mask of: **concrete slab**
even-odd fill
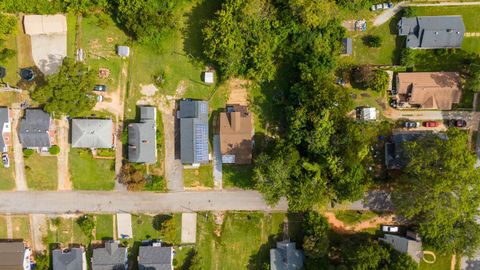
[[[57,72],[67,54],[67,37],[66,33],[57,33],[59,34],[39,35],[31,35],[32,55],[33,59],[37,67],[46,75],[53,74]]]
[[[181,238],[181,242],[184,243],[195,243],[196,241],[196,232],[197,214],[195,213],[182,213],[182,221]]]
[[[118,239],[126,239],[131,238],[133,237],[132,226],[131,218],[131,214],[125,213],[119,213],[115,216],[117,216],[117,235]]]
[[[222,157],[220,149],[220,136],[218,135],[214,135],[213,138],[213,147],[214,151],[213,166],[214,186],[215,190],[221,190],[223,186],[223,179],[222,174],[223,176],[222,169]]]

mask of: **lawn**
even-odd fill
[[[183,172],[184,186],[187,187],[208,187],[213,188],[214,184],[213,175],[213,171],[212,166],[213,165],[209,164],[207,165],[203,165],[196,169],[184,169]]]
[[[253,165],[227,165],[225,164],[222,166],[223,188],[236,188],[249,189],[253,189],[255,184],[253,180]]]
[[[219,229],[215,223],[215,218],[212,214],[200,215],[198,219],[197,236],[197,248],[205,269],[262,269],[263,264],[269,262],[269,251],[281,237],[283,230],[283,222],[287,215],[282,213],[266,214],[262,213],[228,212],[224,215],[223,224]],[[289,228],[292,241],[298,242],[301,237],[295,218],[292,218]],[[219,237],[214,231],[220,232]]]
[[[67,25],[67,56],[72,58],[75,57],[76,51],[76,43],[75,45],[76,37],[77,17],[75,14],[69,13],[67,15],[66,13]]]
[[[30,242],[31,238],[30,231],[30,220],[28,216],[12,216],[12,222],[13,238],[18,239],[23,239]]]
[[[451,266],[451,255],[443,255],[427,247],[423,247],[423,250],[433,251],[435,253],[436,257],[436,262],[432,264],[425,263],[422,259],[419,266],[419,270],[449,270]],[[431,256],[427,255],[425,255],[429,257],[426,259],[431,259]],[[457,259],[461,259],[458,256]]]
[[[113,234],[113,216],[111,215],[96,215],[95,217],[96,221],[96,225],[95,236],[96,240],[100,240],[113,239],[114,235]]]
[[[67,218],[62,218],[58,217],[54,219],[50,218],[47,222],[48,226],[47,235],[43,238],[44,244],[61,243],[65,247],[72,243],[78,244],[82,244],[86,246],[89,244],[89,240],[87,236],[85,236],[78,224],[76,222],[77,217]]]
[[[353,225],[359,223],[363,221],[369,220],[378,216],[378,215],[373,212],[369,211],[361,211],[345,210],[335,211],[335,217],[344,223],[348,225]]]
[[[7,233],[6,220],[4,216],[0,216],[0,239],[6,239],[7,237]]]
[[[139,241],[151,239],[161,240],[166,242],[175,244],[179,244],[181,240],[181,214],[174,214],[173,215],[163,214],[154,216],[142,214],[138,215],[132,215],[132,221],[133,237],[134,241]],[[175,226],[173,231],[166,231],[161,229],[161,224],[165,219],[169,219],[170,217],[173,218]]]
[[[87,190],[112,190],[114,186],[114,179],[115,175],[114,168],[114,160],[106,159],[94,159],[90,151],[85,149],[76,149],[72,148],[69,152],[70,171],[74,189]]]
[[[0,164],[0,190],[13,190],[15,187],[15,172],[14,167],[15,165],[13,157],[13,151],[9,151],[10,162],[10,166],[9,168],[5,168],[4,169],[3,164],[4,163]]]
[[[25,159],[25,168],[28,188],[34,190],[56,190],[58,182],[57,175],[57,158],[52,156],[41,156],[35,152],[34,154],[26,158]]]
[[[3,80],[11,85],[16,85],[19,79],[18,72],[18,67],[17,56],[15,55],[6,61],[1,63],[0,64],[6,68],[7,72],[6,76]],[[14,50],[15,50],[17,54],[17,42],[16,35],[9,35],[6,39],[4,45],[1,47],[3,47]]]

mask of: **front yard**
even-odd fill
[[[28,188],[34,190],[56,190],[58,183],[57,161],[57,157],[53,156],[42,156],[35,152],[35,153],[28,157],[25,157],[25,169],[27,181]]]
[[[132,221],[133,237],[134,241],[151,240],[155,239],[164,241],[170,243],[175,244],[179,244],[181,240],[181,214],[160,214],[153,216],[151,215],[142,214],[138,215],[132,215]],[[165,226],[165,222],[170,222],[170,226]]]
[[[223,184],[223,188],[235,188],[250,189],[254,189],[255,184],[253,180],[253,165],[235,165],[223,164],[222,169]]]
[[[115,170],[114,172],[115,161],[112,159],[99,159],[93,158],[92,153],[86,149],[78,149],[72,148],[69,152],[69,158],[71,179],[73,184],[73,188],[79,190],[113,190],[114,185]]]
[[[184,186],[188,188],[188,187],[195,188],[203,188],[201,187],[213,188],[214,184],[213,175],[213,171],[212,166],[213,165],[209,164],[207,165],[203,165],[198,168],[194,169],[184,169],[183,172]]]
[[[10,164],[10,168],[4,168],[2,163],[1,165],[0,163],[0,190],[13,190],[15,187],[15,170],[14,168],[15,164],[13,156],[13,151],[9,151]]]

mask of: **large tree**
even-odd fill
[[[408,164],[404,171],[403,182],[393,195],[394,202],[400,214],[418,223],[423,241],[439,250],[449,253],[460,253],[472,254],[480,244],[480,227],[476,222],[480,200],[480,177],[479,170],[475,168],[476,158],[475,154],[471,151],[467,132],[453,129],[447,132],[447,138],[442,138],[436,135],[427,136],[414,142],[406,143],[405,147],[409,160]]]
[[[93,108],[96,103],[96,96],[92,93],[95,83],[95,75],[92,70],[89,70],[86,65],[80,62],[76,62],[72,59],[66,57],[58,73],[51,75],[46,78],[46,84],[36,89],[32,94],[32,98],[45,105],[44,109],[58,117],[64,115],[68,115],[73,117],[89,111]]]

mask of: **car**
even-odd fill
[[[424,123],[423,121],[423,126],[426,127],[438,127],[440,123],[437,121],[425,121]]]
[[[408,121],[406,123],[405,121],[403,126],[406,128],[415,128],[417,127],[417,123],[416,122],[412,122]]]
[[[106,92],[107,88],[107,86],[105,85],[95,85],[94,90],[94,91],[105,92]]]
[[[456,127],[466,127],[467,123],[465,120],[460,120],[462,119],[456,121]]]
[[[382,231],[385,232],[397,232],[399,231],[399,227],[397,226],[383,225],[382,227]]]
[[[393,108],[397,108],[398,105],[397,100],[393,99],[390,101],[390,106]]]
[[[97,95],[97,102],[103,102],[104,99],[102,95]]]
[[[10,166],[10,164],[8,154],[4,153],[2,155],[2,160],[4,168],[9,168]]]

